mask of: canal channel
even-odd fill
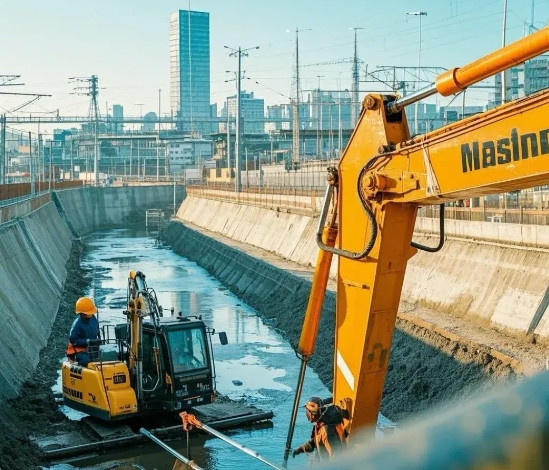
[[[216,361],[217,391],[233,400],[240,401],[274,413],[272,424],[224,431],[234,440],[259,453],[271,462],[281,464],[283,456],[299,369],[299,361],[291,347],[277,331],[262,321],[259,313],[239,299],[201,267],[177,254],[143,230],[130,228],[96,232],[85,239],[86,249],[81,266],[91,272],[92,281],[88,294],[97,302],[101,324],[115,324],[125,321],[122,312],[125,307],[128,274],[130,270],[142,271],[146,276],[147,284],[155,290],[160,304],[167,312],[172,308],[184,315],[201,315],[207,325],[227,333],[229,344],[222,346],[217,335],[213,336],[213,347]],[[191,436],[191,458],[199,465],[207,469],[267,468],[265,464],[220,440],[195,431]],[[151,444],[71,461],[72,465],[81,467],[98,465],[110,461],[126,462],[144,469],[173,468],[176,459],[155,444]],[[310,368],[306,373],[302,401],[311,396],[330,397],[330,392]],[[309,439],[311,428],[300,409],[294,435],[294,447]],[[167,443],[181,454],[186,455],[187,444],[182,431],[180,439]],[[305,465],[306,457],[300,456],[288,466]],[[80,419],[81,414],[64,409],[71,419]]]

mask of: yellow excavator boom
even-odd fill
[[[320,242],[321,249],[338,255],[333,401],[350,404],[352,417],[347,426],[352,441],[354,429],[376,424],[388,366],[392,340],[407,262],[422,247],[411,243],[418,206],[522,189],[549,183],[549,90],[545,91],[508,104],[411,139],[403,107],[411,102],[408,96],[400,102],[395,96],[369,95],[364,100],[360,119],[340,161],[336,178],[331,179],[335,187],[337,240],[334,249]],[[438,79],[434,90],[444,94],[454,93],[490,75],[549,50],[549,30],[545,29],[464,67],[447,72]],[[419,93],[417,100],[429,94]]]

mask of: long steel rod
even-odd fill
[[[277,465],[271,462],[257,452],[235,441],[229,437],[204,424],[200,423],[197,427],[218,438],[251,456],[261,461],[271,467],[277,470],[282,470]]]
[[[153,435],[150,432],[143,428],[140,428],[140,433],[147,437],[157,444],[177,459],[184,463],[194,470],[204,470],[199,466],[193,461],[188,459],[182,455]]]
[[[286,444],[283,457],[283,468],[287,468],[287,463],[291,449],[293,437],[297,415],[299,407],[299,403],[301,396],[304,380],[306,369],[307,362],[307,358],[303,357],[301,360],[300,371],[294,399],[294,402],[288,431]]]

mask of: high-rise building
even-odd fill
[[[112,131],[117,134],[122,134],[123,132],[124,127],[122,122],[124,117],[123,110],[123,106],[122,106],[118,104],[114,104],[112,108],[114,126],[112,126]]]
[[[245,91],[241,91],[241,111],[242,133],[247,134],[257,134],[265,132],[264,125],[264,99],[258,98],[254,98],[253,92],[248,93]],[[237,99],[237,95],[234,95],[227,98],[226,106],[228,106],[228,112],[230,120],[230,131],[236,131]]]
[[[292,117],[293,109],[291,104],[279,104],[277,105],[267,106],[267,119],[273,119],[273,121],[267,124],[270,130],[288,130],[292,128]]]
[[[170,15],[170,103],[172,115],[178,119],[177,129],[184,131],[205,134],[211,133],[213,126],[210,103],[210,50],[209,13],[185,10],[180,10]]]
[[[505,101],[508,101],[530,95],[545,88],[549,87],[549,55],[541,55],[537,57],[519,65],[511,68],[505,72],[506,80]],[[501,73],[494,76],[494,92],[490,103],[490,107],[502,104],[502,75]]]

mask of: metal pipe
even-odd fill
[[[308,357],[303,357],[301,361],[300,371],[297,385],[296,390],[291,418],[289,426],[286,444],[284,453],[283,462],[283,468],[287,468],[287,463],[291,449],[292,442],[299,405],[303,385],[307,362]]]
[[[400,111],[407,106],[437,93],[437,89],[435,84],[434,84],[424,88],[416,91],[404,97],[398,99],[394,101],[388,103],[386,111],[388,114],[392,114],[396,113]]]
[[[191,468],[197,470],[204,470],[192,461],[180,454],[172,448],[167,445],[144,428],[140,428],[140,433],[147,437],[157,444],[177,459],[189,466]]]
[[[454,94],[475,83],[498,73],[506,69],[520,64],[549,50],[549,28],[545,28],[537,32],[497,50],[473,62],[462,67],[447,71],[437,77],[436,82],[437,90],[444,96],[448,96]]]
[[[229,437],[202,423],[197,420],[193,421],[193,423],[197,428],[201,429],[214,436],[217,437],[227,443],[253,457],[261,461],[271,467],[277,470],[282,470],[278,466],[268,460],[260,454],[235,441]]]

